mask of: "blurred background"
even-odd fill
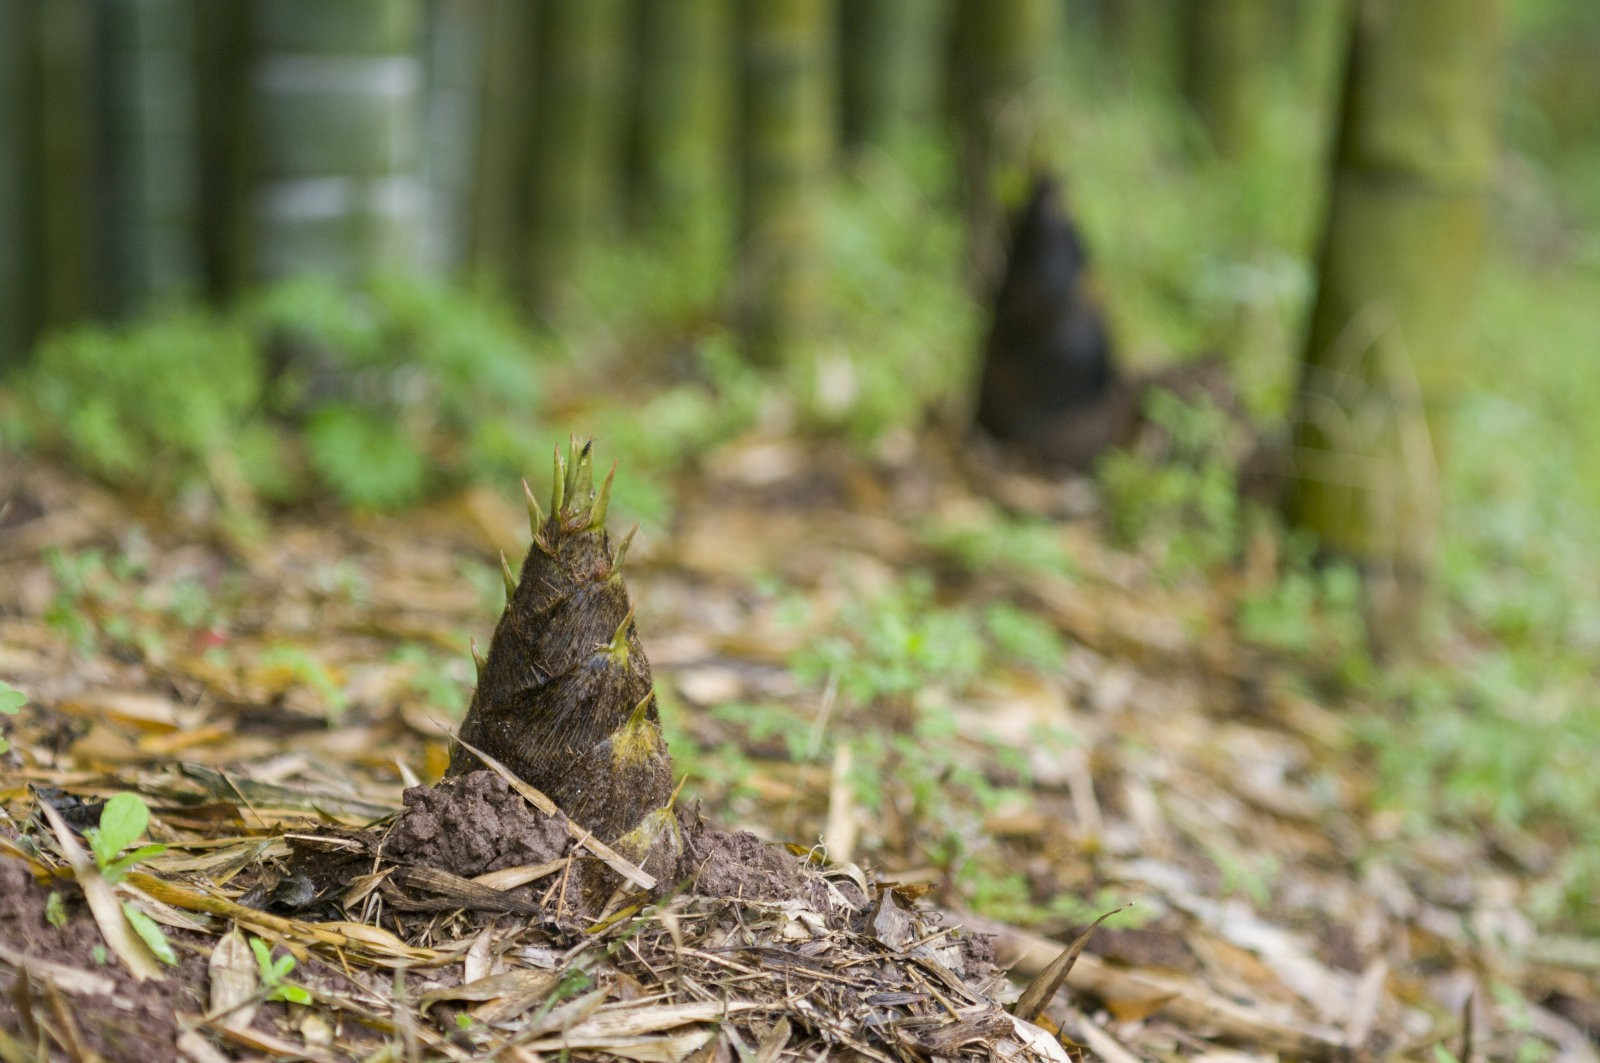
[[[1063,178],[1120,359],[1138,368],[1220,353],[1253,414],[1269,423],[1291,414],[1303,363],[1321,360],[1375,291],[1400,308],[1408,360],[1432,406],[1453,411],[1476,372],[1499,393],[1522,388],[1539,412],[1576,414],[1590,374],[1578,344],[1593,290],[1600,197],[1600,14],[1581,0],[1455,1],[1421,16],[1397,4],[1283,0],[923,0],[850,2],[378,0],[197,3],[192,0],[6,0],[0,7],[0,366],[34,366],[38,418],[5,406],[5,438],[60,445],[106,473],[185,476],[211,425],[143,425],[124,395],[146,376],[202,371],[237,394],[215,397],[248,490],[272,500],[310,488],[377,505],[414,501],[439,478],[518,469],[532,436],[541,358],[658,372],[683,355],[776,370],[802,417],[868,439],[937,409],[964,418],[1004,244],[1004,221],[1038,170]],[[469,445],[448,464],[382,435],[354,409],[408,405],[402,382],[374,382],[358,397],[347,375],[358,362],[416,365]],[[365,438],[389,473],[358,484],[315,455],[320,435]],[[320,339],[319,359],[266,342],[291,325]],[[177,472],[132,459],[140,442],[161,445]],[[313,430],[312,455],[278,431],[284,417]],[[1334,278],[1315,317],[1320,248]],[[1572,459],[1596,453],[1576,423]]]
[[[1578,351],[1597,256],[1600,14],[1581,0],[1454,1],[1425,16],[1340,0],[1013,0],[521,3],[486,0],[271,0],[219,4],[177,0],[6,0],[0,7],[0,366],[35,366],[42,420],[5,406],[5,438],[55,444],[122,478],[113,441],[197,452],[205,425],[142,426],[117,389],[145,376],[203,370],[238,391],[217,401],[231,422],[244,485],[269,500],[312,487],[367,504],[414,501],[438,478],[518,468],[530,434],[535,397],[542,357],[659,371],[677,354],[776,369],[802,416],[866,439],[935,409],[966,416],[1006,219],[1038,170],[1063,178],[1120,359],[1138,368],[1220,353],[1254,414],[1269,422],[1292,412],[1303,361],[1323,357],[1371,292],[1400,293],[1412,367],[1438,409],[1454,408],[1474,372],[1505,396],[1508,361],[1540,412],[1575,413],[1589,375]],[[340,402],[350,360],[422,366],[471,444],[448,468],[373,437],[390,475],[355,484],[254,414],[274,413],[339,436],[381,434]],[[321,335],[352,328],[315,359],[270,350],[265,335],[290,324]],[[1312,328],[1322,234],[1338,284]],[[404,388],[389,380],[361,398],[405,406]],[[325,320],[351,308],[335,292],[364,292],[363,320]],[[134,353],[141,328],[177,330],[152,351]],[[1421,200],[1381,188],[1388,174],[1416,184]],[[1335,158],[1342,113],[1359,130]],[[113,374],[93,344],[121,343]],[[432,347],[478,328],[449,355]],[[85,333],[87,322],[138,327]]]
[[[512,503],[518,477],[543,483],[551,446],[578,432],[621,463],[612,526],[641,523],[640,545],[695,538],[683,498],[714,511],[732,488],[684,486],[722,472],[755,490],[784,453],[769,509],[852,500],[913,530],[905,555],[929,570],[845,617],[845,664],[808,633],[795,687],[814,695],[861,677],[857,708],[992,671],[989,656],[947,652],[949,627],[1059,672],[1063,645],[1107,616],[1079,580],[1043,628],[1031,593],[1111,543],[1100,583],[1195,631],[1293,661],[1296,697],[1360,707],[1317,733],[1350,769],[1341,800],[1377,805],[1372,837],[1420,844],[1447,820],[1540,883],[1523,902],[1546,924],[1594,934],[1600,877],[1600,699],[1600,371],[1600,3],[1564,0],[0,0],[0,505],[7,469],[50,465],[113,490],[155,526],[202,532],[247,558],[280,518],[354,523],[486,491]],[[942,458],[988,448],[973,425],[984,367],[1004,332],[1024,367],[1084,352],[1051,347],[1052,309],[1037,347],[1000,326],[1008,281],[1032,283],[1104,341],[1118,381],[1159,381],[1176,367],[1222,373],[1214,400],[1184,403],[1128,392],[1164,440],[1152,450],[1114,439],[1074,471],[1090,486],[1088,530],[1061,525],[1060,469],[1009,495]],[[1037,276],[1007,276],[1012,220],[1041,173],[1059,182],[1061,204]],[[970,488],[958,514],[895,507],[925,462],[928,478]],[[703,794],[723,795],[706,765],[737,744],[720,733],[672,738]],[[943,607],[995,572],[1025,572],[992,616]],[[704,521],[719,564],[766,526]],[[1265,494],[1244,499],[1251,471],[1231,439],[1241,427],[1271,469]],[[820,737],[787,756],[817,770],[795,791],[815,794],[833,762]],[[464,706],[471,670],[453,630],[447,679],[452,712]],[[810,733],[812,715],[782,715],[751,747]],[[67,555],[51,561],[59,594],[94,595]],[[765,573],[742,600],[785,600]],[[1103,393],[1054,395],[1058,409],[1110,400]],[[494,597],[497,566],[471,569]],[[1421,655],[1392,652],[1420,634]]]
[[[1522,517],[1468,522],[1480,548],[1547,570],[1550,549],[1528,543],[1600,499],[1600,430],[1587,415],[1600,245],[1600,13],[1584,0],[1454,0],[1422,10],[1378,0],[881,0],[501,2],[497,0],[5,1],[0,6],[0,318],[0,444],[63,453],[95,475],[166,498],[187,487],[234,514],[320,496],[386,509],[468,481],[518,476],[580,417],[644,472],[667,467],[765,418],[870,444],[932,420],[958,440],[970,418],[1012,213],[1038,173],[1059,179],[1086,268],[1050,283],[1083,299],[1117,363],[1133,372],[1214,357],[1255,426],[1295,461],[1281,499],[1291,520],[1336,549],[1413,573],[1433,567],[1444,505],[1498,503],[1514,492]],[[648,521],[665,517],[666,497],[639,485],[623,503]]]

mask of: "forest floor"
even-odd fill
[[[1539,836],[1495,829],[1438,829],[1419,842],[1375,796],[1370,754],[1351,737],[1349,697],[1324,666],[1267,652],[1236,634],[1236,608],[1277,566],[1268,540],[1225,576],[1205,583],[1164,581],[1147,558],[1112,547],[1074,489],[985,468],[934,439],[905,435],[867,459],[841,445],[784,435],[736,439],[683,475],[666,528],[640,533],[624,569],[685,794],[709,820],[810,850],[853,875],[858,865],[989,934],[1018,991],[1101,913],[1132,902],[1097,931],[1038,1020],[1089,1059],[1399,1057],[1600,1060],[1600,940],[1542,934],[1524,911],[1553,858]],[[519,559],[529,540],[519,494],[478,488],[398,517],[318,513],[276,518],[255,542],[224,541],[202,514],[144,511],[59,467],[24,459],[0,490],[0,675],[29,698],[3,725],[12,749],[0,757],[0,967],[12,972],[0,1013],[0,1059],[167,1056],[308,1058],[469,1057],[487,1050],[462,1032],[518,994],[546,1022],[502,1058],[535,1058],[630,996],[614,984],[580,1012],[562,1011],[564,983],[509,980],[553,968],[530,949],[485,963],[483,933],[451,939],[444,915],[426,946],[352,921],[305,923],[232,905],[261,866],[282,867],[293,835],[365,824],[401,809],[403,789],[442,775],[450,729],[474,682],[468,637],[486,645],[503,600],[496,554]],[[151,807],[150,838],[167,846],[128,879],[177,952],[165,980],[134,982],[107,950],[77,888],[48,889],[37,876],[72,877],[36,803],[47,787],[89,801],[132,790]],[[711,1011],[659,1015],[611,1045],[631,1058],[777,1058],[789,1028],[749,1045]],[[265,1000],[245,1025],[218,1014],[214,985],[228,968],[257,999],[303,984],[314,1003]],[[234,923],[299,957],[291,973],[219,961]],[[498,976],[466,1013],[427,1009],[453,985]],[[567,1044],[581,1058],[609,1042],[575,1039]]]

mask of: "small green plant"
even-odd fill
[[[966,862],[957,876],[974,910],[1003,921],[1030,926],[1057,924],[1080,926],[1091,923],[1101,914],[1125,901],[1126,895],[1110,887],[1102,887],[1090,898],[1063,891],[1046,898],[1037,898],[1024,875],[1005,866],[997,866],[992,853]],[[1103,925],[1109,928],[1137,928],[1146,925],[1151,918],[1148,907],[1132,906],[1111,916]]]
[[[1240,601],[1236,618],[1239,634],[1244,641],[1277,652],[1299,657],[1323,667],[1332,664],[1332,674],[1349,685],[1360,686],[1371,680],[1375,667],[1368,649],[1369,637],[1362,607],[1364,593],[1360,572],[1350,563],[1337,561],[1319,565],[1313,560],[1313,542],[1303,535],[1283,538],[1284,559],[1278,579],[1260,591],[1249,593]]]
[[[1207,852],[1222,877],[1222,890],[1227,895],[1243,893],[1259,908],[1266,909],[1271,903],[1271,892],[1280,870],[1277,861],[1269,854],[1262,854],[1252,857],[1233,852],[1224,846],[1207,846]]]
[[[67,915],[62,895],[58,890],[53,890],[47,895],[45,907],[46,920],[57,929],[64,927],[67,921]]]
[[[753,425],[764,402],[771,398],[772,384],[745,361],[729,335],[719,331],[701,338],[692,349],[691,380],[665,387],[640,401],[613,401],[585,412],[586,431],[605,441],[607,448],[631,474],[617,482],[613,503],[624,527],[627,521],[663,526],[673,510],[668,486],[675,471],[687,462]]]
[[[1072,577],[1077,570],[1063,542],[1059,526],[1045,521],[1010,517],[997,510],[992,510],[976,521],[934,523],[923,529],[920,536],[922,543],[942,559],[948,559],[969,573],[980,574],[998,569],[1023,575],[1040,572]]]
[[[552,990],[549,996],[534,1013],[532,1021],[537,1022],[559,1004],[575,997],[594,986],[594,977],[581,968],[573,967],[566,971]]]
[[[153,843],[128,850],[144,833],[148,825],[149,809],[138,795],[124,792],[115,795],[103,806],[98,826],[84,830],[101,877],[111,884],[119,882],[137,865],[165,851],[165,845]],[[123,900],[120,906],[129,924],[159,961],[176,966],[177,957],[160,926],[132,901]]]
[[[266,1000],[308,1005],[313,1002],[312,994],[304,986],[288,981],[287,977],[296,965],[295,957],[288,952],[274,958],[271,947],[260,938],[250,937],[249,944],[258,965],[258,973]]]
[[[125,484],[166,492],[206,476],[215,455],[229,452],[237,426],[247,421],[262,397],[262,361],[242,330],[210,313],[197,311],[155,316],[128,327],[85,326],[48,338],[39,348],[23,387],[32,404],[34,433],[92,473]]]
[[[999,655],[1043,671],[1059,669],[1066,651],[1065,643],[1056,628],[1046,620],[1009,602],[993,602],[984,609],[984,626]]]
[[[336,600],[355,605],[367,605],[371,599],[371,580],[359,564],[349,559],[342,559],[333,562],[320,564],[313,571],[312,585],[318,592]]]
[[[785,380],[803,415],[813,424],[840,431],[866,445],[914,422],[931,406],[949,399],[967,384],[971,364],[965,353],[976,348],[982,320],[978,305],[959,282],[966,242],[958,213],[941,208],[953,198],[951,147],[930,137],[893,155],[881,154],[838,183],[824,207],[821,232],[827,262],[825,304],[833,313],[819,325],[816,341],[799,346],[785,370]]]
[[[1012,603],[1000,601],[982,607],[969,603],[943,607],[938,603],[932,579],[925,573],[914,573],[882,594],[846,603],[830,631],[807,644],[790,659],[790,667],[801,681],[819,685],[833,682],[848,705],[866,706],[882,699],[902,698],[933,687],[960,692],[994,663],[1009,661],[1041,669],[1057,668],[1065,651],[1065,644],[1050,622]]]
[[[844,607],[834,631],[800,650],[789,663],[799,678],[807,683],[836,683],[840,694],[850,705],[865,706],[880,698],[903,696],[933,683],[959,687],[979,674],[986,649],[978,619],[965,609],[940,607],[935,600],[933,581],[925,574],[916,572],[886,593],[869,600],[853,600]]]
[[[370,509],[395,508],[418,501],[426,488],[429,469],[425,456],[416,448],[415,435],[404,426],[374,417],[370,411],[352,404],[330,403],[310,414],[305,435],[310,465],[319,478],[349,503]]]
[[[756,704],[737,702],[715,706],[711,712],[712,718],[730,723],[742,729],[749,743],[758,746],[776,742],[789,761],[800,762],[814,759],[821,751],[814,724],[786,705],[765,703]]]
[[[1207,399],[1189,404],[1167,390],[1157,390],[1147,398],[1147,416],[1170,437],[1170,453],[1159,461],[1124,450],[1104,456],[1096,469],[1113,531],[1120,540],[1151,552],[1164,576],[1174,578],[1193,575],[1232,561],[1238,554],[1243,523],[1235,463],[1228,452],[1229,423],[1226,413]]]
[[[263,667],[284,669],[292,679],[314,690],[320,697],[330,723],[335,722],[341,717],[348,703],[348,696],[325,664],[301,647],[280,644],[269,647],[262,655],[259,661]]]
[[[215,623],[217,614],[216,605],[205,585],[198,579],[187,577],[175,582],[168,591],[164,610],[186,629],[197,630]]]
[[[124,900],[121,906],[127,921],[149,949],[160,961],[175,967],[178,962],[176,954],[159,925],[146,913],[131,901]]]
[[[726,741],[706,746],[689,725],[690,720],[698,718],[680,702],[671,684],[658,683],[656,689],[663,736],[673,754],[675,769],[689,780],[689,787],[697,796],[716,802],[722,811],[755,795],[750,782],[756,767],[738,742]]]
[[[114,884],[140,863],[165,851],[165,846],[158,843],[144,845],[125,853],[144,833],[148,825],[149,811],[143,800],[136,795],[124,792],[114,795],[103,805],[98,827],[91,827],[84,832],[102,877]]]
[[[757,769],[752,756],[787,759],[798,763],[827,764],[840,742],[853,750],[849,781],[861,807],[879,811],[888,801],[928,839],[923,846],[932,860],[953,867],[981,830],[981,814],[1014,792],[991,781],[990,771],[1025,780],[1025,760],[997,744],[959,733],[947,693],[964,690],[992,654],[1010,655],[986,626],[980,609],[936,606],[932,579],[918,573],[880,595],[848,602],[826,633],[792,656],[789,666],[809,687],[836,690],[842,710],[821,727],[816,707],[773,703],[727,703],[712,708],[707,718],[736,730],[733,738],[702,748],[682,724],[683,714],[671,696],[664,696],[660,715],[682,770],[725,805],[753,794],[747,782]],[[794,624],[810,624],[811,612],[805,600],[769,578],[762,587]],[[895,735],[863,727],[862,710],[893,707],[907,715],[910,733]]]
[[[76,651],[87,654],[103,643],[132,652],[148,661],[159,662],[165,659],[166,647],[159,625],[140,622],[137,614],[151,608],[143,582],[148,577],[144,563],[134,554],[93,549],[71,552],[52,549],[46,553],[56,591],[45,613],[46,623],[69,639]]]
[[[469,697],[468,690],[452,669],[451,660],[419,644],[408,644],[398,648],[391,657],[394,661],[409,666],[410,672],[406,682],[411,691],[423,699],[425,703],[442,711],[454,719],[460,718],[465,711]]]
[[[16,716],[27,701],[27,695],[0,679],[0,715]],[[9,741],[0,734],[0,755],[10,750]]]
[[[953,873],[982,842],[984,816],[1016,798],[1029,779],[1027,755],[1007,744],[963,725],[955,708],[961,696],[989,669],[1005,660],[1043,669],[1058,666],[1062,651],[1061,639],[1047,622],[1009,603],[940,605],[932,578],[917,572],[878,595],[845,603],[830,629],[790,658],[796,677],[815,687],[836,689],[842,708],[838,722],[831,723],[821,750],[808,725],[796,717],[774,724],[770,714],[743,714],[745,725],[771,728],[818,759],[828,755],[832,744],[848,742],[853,752],[849,778],[858,804],[876,814],[892,809],[929,860]],[[883,710],[893,711],[904,721],[892,730],[879,722]]]
[[[165,499],[195,487],[208,488],[227,516],[249,515],[254,498],[277,504],[326,494],[355,505],[379,509],[412,503],[429,491],[476,477],[506,479],[528,468],[534,456],[539,374],[532,344],[507,311],[443,287],[408,280],[378,278],[355,286],[305,278],[267,288],[228,311],[158,312],[124,327],[82,326],[58,334],[43,342],[20,383],[16,427],[5,436],[63,455],[96,476]]]
[[[116,581],[107,566],[104,554],[98,550],[89,550],[71,554],[53,548],[46,556],[57,590],[45,615],[46,622],[69,638],[75,648],[82,653],[88,653],[97,642],[100,631],[94,615],[93,606],[114,590]]]

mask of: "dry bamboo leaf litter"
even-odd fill
[[[1336,764],[1344,730],[1335,707],[1315,704],[1227,642],[1218,625],[1203,639],[1150,619],[1202,614],[1072,525],[1063,532],[1080,571],[1057,584],[996,572],[980,589],[1040,603],[1069,639],[1063,672],[1036,701],[1041,719],[1065,721],[1083,737],[1084,760],[1039,792],[994,841],[1040,891],[1130,888],[1175,942],[1211,935],[1259,962],[1236,969],[1278,985],[1237,985],[1220,995],[1225,966],[1191,966],[1181,978],[1149,958],[1106,962],[1116,937],[1095,938],[1044,1015],[1093,1051],[1191,1054],[1222,1043],[1315,1056],[1365,1044],[1422,1053],[1458,1045],[1465,970],[1496,970],[1519,992],[1482,1009],[1473,1033],[1476,1050],[1492,1058],[1528,1036],[1571,1059],[1591,1058],[1581,1002],[1600,996],[1587,940],[1545,946],[1460,877],[1460,868],[1509,860],[1530,878],[1549,862],[1536,843],[1511,835],[1491,847],[1471,836],[1355,866],[1358,855],[1389,837],[1386,821],[1361,811],[1364,780]],[[0,673],[35,697],[7,732],[17,750],[0,771],[7,868],[39,866],[17,843],[28,830],[31,781],[94,796],[136,788],[156,802],[173,851],[134,880],[148,895],[212,921],[208,935],[174,931],[182,955],[201,963],[233,920],[302,951],[296,973],[330,1000],[356,993],[362,1008],[330,1012],[334,1051],[377,1050],[394,1036],[392,968],[403,967],[410,1007],[430,980],[460,984],[470,941],[488,972],[602,970],[592,956],[651,913],[647,908],[571,946],[453,911],[414,913],[423,945],[370,923],[395,916],[375,885],[355,919],[298,919],[237,904],[257,862],[280,867],[294,834],[319,834],[335,814],[351,829],[397,808],[406,765],[440,764],[437,719],[404,690],[414,669],[361,670],[399,645],[459,648],[484,631],[486,607],[457,574],[478,549],[440,525],[290,528],[278,547],[238,565],[203,544],[161,534],[157,555],[184,556],[191,571],[234,571],[243,590],[232,627],[186,632],[166,614],[138,614],[170,643],[166,657],[105,642],[82,657],[43,616],[53,594],[44,548],[118,550],[125,509],[47,468],[26,469],[57,532],[0,543]],[[781,476],[750,506],[744,488],[714,496],[688,486],[675,533],[655,538],[631,581],[653,643],[717,681],[688,681],[698,694],[803,701],[814,693],[767,679],[812,632],[776,620],[747,573],[774,570],[817,592],[819,624],[842,595],[832,565],[872,581],[919,557],[915,537],[854,515],[849,502],[783,510]],[[853,990],[850,972],[885,961],[871,950],[832,969],[846,984],[812,976],[817,967],[737,947],[745,929],[775,919],[799,962],[836,955],[800,918],[748,905],[729,927],[677,896],[616,950],[641,972],[613,982],[621,1004],[670,947],[699,966],[676,975],[684,1002],[700,1003],[784,976],[796,1010],[868,1058],[896,1058],[825,1018],[818,1002]],[[70,888],[23,875],[14,882],[36,922],[25,938],[0,916],[0,964],[12,978],[4,1029],[53,1031],[91,1050],[109,1028],[86,995],[71,1034],[37,978],[23,1018],[16,970],[35,957],[111,979],[143,1023],[146,998],[71,935],[88,918]],[[776,837],[816,838],[828,818],[830,768],[746,747],[760,773],[735,814]],[[478,1046],[460,1028],[419,1020],[419,1046],[439,1056],[533,1058],[503,1025],[547,1003],[509,995],[485,1002]],[[689,1032],[642,1033],[616,1051],[648,1059],[720,1044],[762,1051],[782,1022],[758,1014],[744,1031],[707,1022]],[[251,656],[278,642],[320,658],[327,641],[326,675],[353,691],[340,728],[328,729],[312,666],[255,677],[213,651]],[[890,811],[860,815],[856,852],[947,888]],[[1220,881],[1206,851],[1220,843],[1249,859],[1255,851],[1284,853],[1282,871],[1258,898]],[[316,1056],[318,1042],[271,1002],[256,1019],[276,1049]],[[336,559],[361,574],[383,609],[338,599],[311,577]],[[164,1035],[188,1058],[253,1052],[215,1032],[174,1034],[169,1003]],[[1220,905],[1228,891],[1277,933],[1240,938],[1225,909],[1218,923],[1192,896]],[[55,711],[110,695],[136,694],[128,722]],[[740,508],[742,554],[717,554],[713,530],[729,506]],[[934,472],[928,514],[972,496],[955,478]],[[67,896],[68,931],[51,930],[40,907],[52,887]],[[488,889],[547,891],[561,869],[523,883],[479,882]],[[870,1007],[902,1006],[927,990],[887,989]],[[1073,933],[1056,923],[1038,954],[1052,960]],[[177,863],[211,843],[230,856],[213,865]],[[742,740],[710,718],[689,723],[717,742]],[[1002,706],[1029,686],[998,676],[993,701]],[[960,1014],[962,1006],[932,968],[915,967]],[[177,776],[174,755],[226,776]],[[164,731],[161,705],[180,705],[185,729]],[[468,682],[473,663],[462,650],[444,672]],[[290,788],[239,795],[244,780]],[[979,711],[960,716],[964,735],[984,725]],[[204,992],[180,1007],[189,1016],[207,1011]],[[1119,1021],[1106,1005],[1139,1010],[1143,1019]],[[827,727],[860,726],[842,706]],[[696,948],[700,927],[716,928],[716,944]],[[108,603],[91,603],[94,624],[115,613]],[[127,730],[141,712],[155,730]],[[1271,997],[1288,1001],[1276,1012],[1256,1004]],[[441,999],[428,1014],[461,1014]],[[162,567],[146,581],[159,598]]]

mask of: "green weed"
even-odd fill
[[[933,581],[924,574],[913,574],[887,593],[869,601],[853,600],[844,607],[835,630],[802,649],[790,663],[800,680],[813,684],[834,683],[848,704],[865,706],[881,698],[903,696],[935,682],[956,686],[977,676],[985,651],[979,622],[967,609],[939,607],[935,601]]]
[[[0,679],[0,715],[15,716],[27,702],[27,695]],[[8,752],[10,748],[8,739],[0,734],[0,755]]]
[[[1147,399],[1147,416],[1170,438],[1170,453],[1159,460],[1126,451],[1114,451],[1100,460],[1097,471],[1113,533],[1123,542],[1137,545],[1153,556],[1160,571],[1170,578],[1198,575],[1232,561],[1239,552],[1244,521],[1238,486],[1236,460],[1228,453],[1228,415],[1208,400],[1188,404],[1168,391],[1158,390]]]
[[[110,798],[102,808],[98,826],[86,829],[84,833],[101,876],[109,883],[117,883],[139,864],[165,851],[165,845],[153,843],[129,849],[145,833],[150,813],[142,799],[132,793],[119,793]],[[179,960],[159,925],[131,901],[123,901],[121,907],[127,922],[160,961],[175,966]]]
[[[1062,891],[1044,899],[1037,899],[1025,876],[1011,869],[994,867],[988,859],[974,859],[964,866],[958,878],[974,909],[1004,922],[1035,927],[1053,924],[1075,927],[1090,924],[1102,914],[1125,902],[1126,896],[1109,887],[1100,888],[1089,898]],[[1137,928],[1147,924],[1151,916],[1137,907],[1131,907],[1109,917],[1102,925],[1108,928]]]
[[[99,604],[112,598],[118,591],[118,581],[107,565],[105,554],[99,550],[93,549],[71,554],[53,549],[46,554],[55,587],[55,593],[45,615],[46,622],[64,635],[80,653],[88,653],[97,644],[100,633],[96,612]]]
[[[809,423],[869,444],[891,430],[918,421],[930,407],[946,405],[969,385],[981,322],[979,307],[964,290],[964,231],[956,211],[952,175],[957,171],[950,147],[931,139],[907,147],[896,160],[876,158],[837,181],[828,197],[823,226],[824,257],[828,263],[823,301],[830,312],[819,333],[784,370],[784,380]]]
[[[249,944],[258,965],[258,974],[266,1000],[281,1001],[304,1005],[313,1003],[312,993],[304,987],[286,979],[295,967],[297,962],[294,956],[286,952],[274,958],[271,946],[260,938],[250,937]]]
[[[716,330],[696,340],[689,352],[692,363],[692,379],[665,387],[639,403],[625,402],[599,405],[584,416],[584,431],[600,440],[623,472],[619,472],[613,499],[618,512],[617,527],[629,520],[664,527],[671,510],[670,479],[684,464],[751,426],[771,391],[771,383],[744,362],[730,334]]]
[[[456,666],[462,661],[445,657],[419,644],[410,644],[399,647],[392,653],[391,660],[409,666],[408,688],[429,706],[439,709],[452,719],[459,719],[465,712],[470,695],[464,677]]]
[[[802,762],[816,759],[821,752],[820,736],[812,722],[787,706],[776,704],[757,704],[734,702],[715,706],[711,712],[713,718],[734,725],[743,731],[748,746],[752,748],[775,745],[791,761]]]
[[[414,443],[416,437],[403,426],[374,417],[370,410],[346,403],[329,403],[311,414],[306,425],[305,440],[310,466],[317,476],[350,503],[371,508],[396,508],[420,500],[425,490],[430,470],[425,456]]]
[[[1039,616],[1007,602],[993,602],[984,609],[984,627],[999,655],[1047,672],[1058,669],[1066,651],[1065,643],[1054,626]]]
[[[1058,667],[1065,647],[1050,624],[1010,603],[940,605],[931,577],[914,573],[879,595],[846,603],[830,629],[790,659],[796,677],[815,689],[833,689],[843,708],[819,746],[806,721],[793,717],[780,721],[760,714],[740,716],[746,724],[781,734],[792,749],[823,763],[837,743],[848,743],[852,751],[849,779],[857,804],[880,818],[891,812],[927,858],[954,878],[985,845],[984,816],[1022,797],[1030,778],[1025,752],[987,735],[965,731],[958,724],[955,706],[991,668],[1007,664],[1047,670]],[[905,718],[895,729],[867,724],[890,709]]]
[[[692,791],[727,806],[749,798],[754,792],[748,784],[755,767],[740,745],[734,742],[723,742],[713,746],[702,745],[688,725],[689,715],[669,683],[659,683],[656,688],[658,711],[664,739],[672,751],[675,770],[688,779]]]
[[[1268,531],[1279,536],[1283,556],[1277,580],[1264,589],[1248,593],[1239,601],[1236,622],[1240,637],[1248,643],[1300,658],[1352,686],[1363,686],[1372,680],[1374,665],[1369,650],[1369,637],[1363,612],[1364,590],[1359,572],[1350,563],[1334,561],[1319,566],[1315,562],[1313,540],[1307,536]]]
[[[329,668],[305,649],[294,645],[280,644],[268,647],[261,655],[259,662],[263,668],[284,670],[296,682],[310,688],[317,694],[330,724],[335,723],[341,718],[348,703],[348,696]]]
[[[979,521],[932,522],[921,529],[919,537],[924,546],[941,559],[951,561],[967,573],[978,574],[999,569],[1024,574],[1039,572],[1072,577],[1077,570],[1062,541],[1059,527],[1044,520],[1013,517],[991,507]]]
[[[355,289],[307,278],[268,288],[229,312],[188,311],[157,314],[126,327],[81,326],[45,340],[20,382],[22,431],[8,433],[63,454],[96,476],[165,498],[199,483],[230,507],[249,494],[270,502],[288,502],[326,493],[353,505],[382,508],[404,505],[467,476],[513,478],[531,466],[539,389],[538,352],[507,314],[492,305],[418,282],[381,277]]]
[[[136,865],[165,851],[165,845],[152,843],[124,853],[145,832],[149,819],[149,809],[139,796],[129,793],[119,793],[108,800],[103,807],[98,826],[89,828],[84,831],[102,876],[112,883],[118,882]]]
[[[227,452],[236,427],[249,420],[262,398],[265,370],[259,353],[239,327],[208,313],[196,311],[150,319],[122,329],[88,325],[46,339],[39,348],[22,385],[30,404],[30,435],[59,450],[91,473],[116,482],[166,493],[212,476],[213,454]]]

